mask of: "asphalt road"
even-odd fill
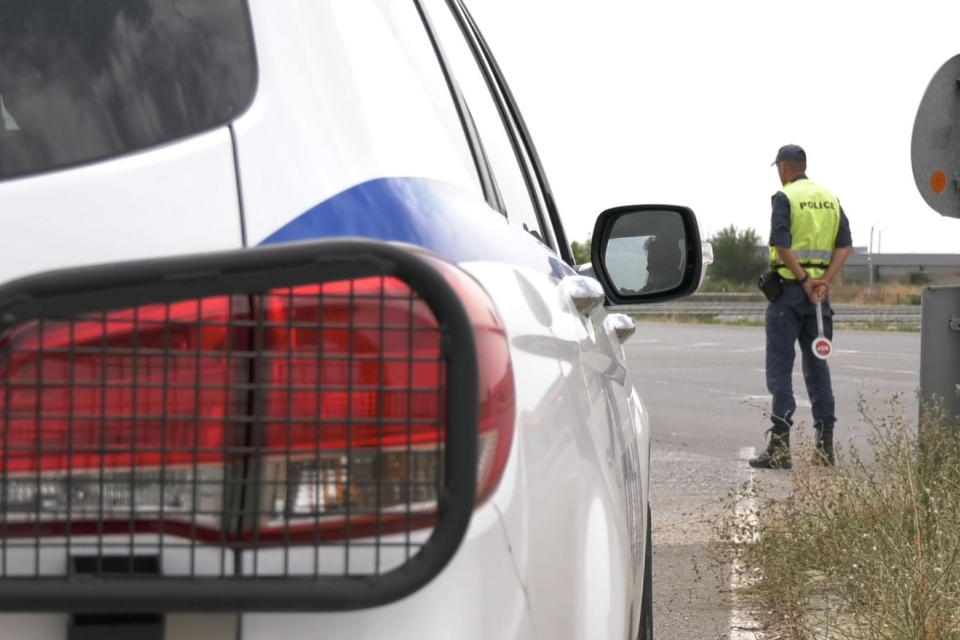
[[[707,325],[640,323],[636,334],[626,347],[630,370],[651,415],[653,440],[651,495],[653,514],[656,637],[660,640],[720,639],[752,637],[730,629],[734,602],[726,577],[710,568],[710,545],[716,540],[712,523],[720,511],[720,500],[745,482],[748,468],[743,459],[750,447],[763,448],[769,402],[764,379],[764,334],[762,328]],[[861,397],[872,410],[888,412],[886,402],[900,393],[906,416],[917,416],[920,334],[841,331],[834,336],[835,357],[830,361],[838,415],[837,440],[864,447],[869,430],[857,410]],[[799,353],[794,381],[798,402],[798,425],[812,435],[812,419],[799,369]],[[788,472],[773,471],[771,480],[782,481]]]

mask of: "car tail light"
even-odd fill
[[[139,518],[197,516],[203,521],[223,510],[223,466],[243,461],[251,386],[260,388],[262,441],[255,449],[260,465],[261,511],[248,536],[296,536],[296,521],[307,520],[305,542],[312,541],[318,515],[378,516],[384,531],[410,514],[388,512],[404,507],[426,512],[435,509],[442,472],[444,379],[439,330],[430,308],[399,280],[380,277],[272,290],[255,299],[219,297],[115,311],[74,321],[33,322],[17,328],[0,342],[8,357],[0,366],[5,392],[0,398],[5,437],[0,442],[0,471],[6,472],[6,514],[51,523],[60,515],[75,519],[107,512]],[[481,499],[491,492],[505,466],[514,422],[513,383],[506,341],[486,294],[465,275],[439,263],[463,297],[474,325],[480,359],[481,402],[478,483]],[[326,519],[323,539],[346,533]]]
[[[0,426],[4,426],[0,449],[0,468],[5,480],[5,526],[8,534],[25,528],[9,525],[42,519],[48,530],[57,531],[49,523],[64,519],[80,521],[105,514],[138,517],[136,512],[177,517],[196,512],[211,512],[223,505],[216,487],[222,483],[229,417],[239,414],[245,398],[234,390],[247,375],[238,360],[230,361],[225,354],[243,348],[246,330],[232,327],[230,322],[248,312],[246,298],[216,297],[78,317],[74,320],[36,321],[21,325],[0,341]]]
[[[450,407],[450,354],[456,350],[446,319],[438,319],[436,302],[400,276],[379,274],[268,287],[72,314],[49,314],[0,328],[0,535],[0,579],[68,575],[71,566],[45,562],[44,553],[94,556],[164,554],[164,548],[187,550],[190,564],[176,575],[225,578],[250,566],[226,556],[285,550],[283,576],[303,573],[290,570],[290,548],[337,545],[376,548],[376,562],[343,574],[381,575],[380,551],[388,534],[399,534],[409,560],[425,543],[413,530],[438,528],[451,493],[447,451],[450,437],[477,437],[475,500],[484,500],[497,485],[509,454],[515,411],[513,378],[505,332],[487,295],[464,271],[423,254],[416,261],[437,271],[456,295],[470,327],[475,351],[478,416]],[[219,576],[198,570],[197,551],[209,544],[220,550]],[[305,573],[318,579],[325,574],[318,563]],[[31,562],[16,562],[12,556],[29,550]],[[146,543],[136,536],[157,533]]]
[[[429,513],[436,507],[442,474],[443,425],[445,421],[443,364],[436,320],[423,300],[411,299],[409,287],[394,279],[376,278],[271,291],[254,312],[265,318],[263,385],[265,392],[264,487],[268,488],[259,536],[298,535],[282,523],[306,519],[307,542],[312,539],[316,515],[344,515],[362,523],[366,516],[380,514],[377,524],[381,531],[391,531],[410,517],[409,509]],[[504,331],[485,292],[465,274],[439,261],[434,262],[462,298],[473,326],[479,355],[480,405],[478,470],[478,499],[487,498],[504,470],[512,436],[515,409],[512,372]],[[328,520],[327,535],[345,533]]]

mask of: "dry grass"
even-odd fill
[[[876,285],[870,294],[862,284],[836,284],[831,287],[831,301],[836,303],[870,305],[900,305],[919,304],[921,295],[925,285],[914,285],[892,283]]]
[[[796,452],[789,492],[769,490],[759,481],[753,488],[756,507],[750,517],[744,518],[741,498],[733,495],[720,529],[727,549],[753,577],[750,587],[740,594],[756,609],[771,612],[771,636],[798,640],[957,640],[960,636],[960,429],[924,428],[918,436],[915,424],[904,418],[900,401],[890,401],[888,415],[875,415],[861,402],[861,413],[872,429],[870,454],[845,447],[835,470],[812,465],[808,454]]]

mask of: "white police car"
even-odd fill
[[[0,11],[0,639],[175,638],[187,640],[303,638],[628,639],[652,637],[648,416],[626,369],[622,344],[634,331],[632,320],[605,305],[666,300],[695,291],[704,261],[694,215],[680,206],[625,207],[604,212],[597,221],[591,272],[575,266],[551,190],[517,106],[485,42],[460,0],[7,0]]]

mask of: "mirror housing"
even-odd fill
[[[706,278],[706,274],[708,266],[714,263],[714,251],[711,242],[706,241],[702,241],[702,267],[700,281],[698,287],[701,286]]]
[[[698,289],[703,277],[704,251],[695,214],[687,207],[671,205],[632,205],[608,209],[598,217],[594,230],[591,251],[592,271],[603,287],[609,302],[615,305],[623,305],[661,302],[690,295]]]

